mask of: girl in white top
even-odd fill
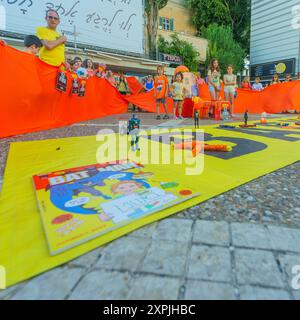
[[[234,105],[234,98],[237,85],[237,79],[236,75],[233,74],[233,67],[232,65],[228,65],[227,70],[227,74],[224,75],[224,87],[225,99],[230,102],[230,113],[231,117],[233,115]]]

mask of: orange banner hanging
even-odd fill
[[[103,117],[108,115],[125,113],[128,107],[128,103],[116,89],[112,86],[106,80],[95,77],[88,79],[85,84],[86,88],[84,97],[72,94],[72,77],[70,73],[67,73],[68,80],[66,93],[60,92],[56,89],[56,81],[58,72],[58,68],[46,64],[34,56],[27,53],[21,52],[0,42],[0,67],[4,76],[0,77],[0,91],[1,95],[0,116],[0,137],[4,137],[36,131],[59,127],[86,120]]]

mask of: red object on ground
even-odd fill
[[[230,148],[226,145],[204,145],[204,151],[209,151],[214,152],[212,151],[221,152],[229,152],[230,150]]]
[[[194,193],[190,190],[182,190],[178,193],[180,193],[180,195],[184,196],[188,196]]]
[[[214,118],[216,121],[220,121],[221,119],[221,109],[222,111],[221,106],[219,103],[216,103],[214,109]]]
[[[187,141],[177,144],[174,145],[174,149],[191,150],[192,152],[193,157],[195,157],[202,151],[203,147],[203,142],[199,141],[194,141],[195,140],[191,141]]]

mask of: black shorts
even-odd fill
[[[156,99],[156,104],[160,104],[161,103],[165,104],[166,103],[166,99],[164,98],[160,98],[162,99]]]

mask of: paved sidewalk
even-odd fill
[[[300,290],[293,290],[292,283],[300,283],[292,272],[292,268],[300,264],[300,162],[255,180],[171,217],[136,231],[105,246],[97,249],[63,266],[57,268],[19,285],[0,292],[0,299],[98,299],[226,299],[230,300],[241,299],[277,299],[300,300]],[[88,135],[97,130],[92,126],[87,128]],[[67,129],[71,131],[78,127],[74,126]],[[2,142],[8,145],[11,140]],[[25,135],[21,139],[28,139]]]
[[[291,286],[293,276],[291,271],[293,266],[300,265],[300,230],[290,228],[244,223],[232,223],[192,219],[170,218],[143,228],[127,236],[121,238],[102,248],[97,249],[63,266],[46,273],[26,283],[0,293],[0,298],[25,299],[187,299],[294,299],[300,299],[300,291],[293,290]]]

